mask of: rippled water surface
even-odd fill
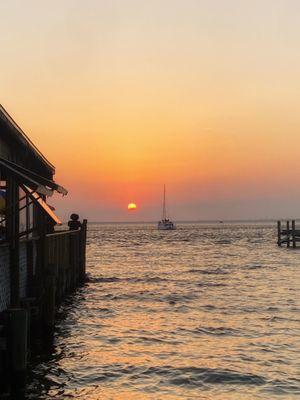
[[[219,225],[181,224],[176,231],[157,231],[155,225],[89,225],[87,259],[90,282],[64,303],[59,312],[53,347],[35,361],[27,398],[38,399],[221,399],[247,399],[300,398],[300,298],[299,294],[300,250],[277,248],[274,227],[258,225]]]

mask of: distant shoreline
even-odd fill
[[[244,219],[240,220],[181,220],[177,220],[175,224],[213,224],[222,225],[231,224],[260,223],[275,223],[280,219]],[[100,224],[104,225],[106,224],[115,225],[119,224],[123,225],[127,225],[150,224],[157,224],[157,221],[89,221],[89,224]],[[281,218],[282,222],[289,218]],[[299,222],[300,218],[293,219]]]

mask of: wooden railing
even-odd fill
[[[61,231],[37,237],[28,241],[24,241],[22,245],[24,258],[22,262],[26,264],[26,277],[18,282],[19,298],[21,290],[19,283],[24,283],[24,294],[20,301],[20,306],[12,308],[11,283],[10,246],[0,246],[0,259],[1,263],[0,286],[1,293],[0,300],[0,354],[0,375],[5,371],[16,372],[25,371],[27,362],[28,348],[28,335],[33,338],[42,333],[42,337],[48,337],[54,330],[56,307],[67,295],[73,291],[85,281],[85,250],[86,242],[87,222],[85,219],[80,229],[75,231]],[[0,376],[0,392],[2,383]]]
[[[277,241],[278,246],[280,246],[285,243],[287,247],[297,247],[297,242],[300,242],[300,230],[296,228],[295,220],[291,220],[291,221],[287,220],[284,225],[286,226],[283,229],[281,221],[277,221],[277,234],[278,238]]]
[[[86,277],[85,258],[86,234],[87,224],[85,219],[80,230],[62,231],[46,235],[44,247],[44,254],[45,292],[49,291],[54,293],[48,293],[49,297],[54,296],[55,304],[59,303],[65,296],[85,281]],[[46,299],[46,303],[50,301]]]

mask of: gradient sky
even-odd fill
[[[300,217],[300,101],[300,2],[295,0],[218,0],[90,0],[32,1],[0,0],[0,46],[1,50],[0,101],[38,147],[57,168],[56,180],[70,190],[67,198],[49,199],[57,208],[57,214],[65,220],[70,212],[76,211],[93,221],[157,220],[161,215],[162,185],[167,184],[170,213],[175,220]],[[138,204],[138,211],[129,213],[125,207],[131,200]]]

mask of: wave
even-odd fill
[[[132,282],[136,283],[141,282],[147,283],[156,282],[165,282],[170,281],[170,279],[164,278],[162,278],[158,276],[152,276],[154,277],[149,277],[137,278],[135,277],[131,278],[127,278],[123,279],[126,280],[128,282]]]
[[[247,265],[243,267],[243,269],[250,270],[254,270],[263,268],[263,266],[261,265]]]
[[[228,285],[222,283],[206,282],[200,282],[196,284],[198,285],[196,286],[205,287],[224,287]]]
[[[186,272],[191,273],[198,273],[208,275],[225,275],[229,274],[229,272],[224,270],[225,269],[219,268],[215,268],[217,269],[191,269]]]
[[[116,277],[90,277],[89,280],[89,282],[94,283],[106,283],[117,282],[121,280],[120,278]]]
[[[249,373],[244,373],[228,369],[212,368],[190,367],[175,367],[170,365],[145,367],[141,366],[126,365],[115,364],[101,367],[98,374],[89,375],[90,380],[94,382],[101,381],[111,381],[119,378],[123,380],[128,375],[131,382],[148,380],[150,377],[158,379],[161,386],[171,385],[187,387],[188,388],[201,387],[213,384],[248,385],[264,385],[268,381],[262,376]],[[84,380],[88,377],[87,375]]]
[[[227,327],[219,326],[221,327],[212,327],[208,326],[204,327],[200,326],[193,329],[182,328],[178,328],[178,330],[177,331],[185,336],[198,335],[203,335],[222,336],[245,336],[239,330]]]
[[[110,277],[97,277],[89,276],[88,278],[88,282],[91,283],[108,283],[124,281],[129,282],[138,283],[142,282],[144,283],[159,282],[163,282],[170,281],[170,279],[164,278],[162,278],[158,276],[139,278],[133,277],[126,278],[114,277],[116,276]]]
[[[196,333],[208,335],[219,336],[228,336],[226,335],[233,336],[239,336],[241,335],[239,331],[235,329],[223,327],[199,327],[194,330],[195,334]]]

